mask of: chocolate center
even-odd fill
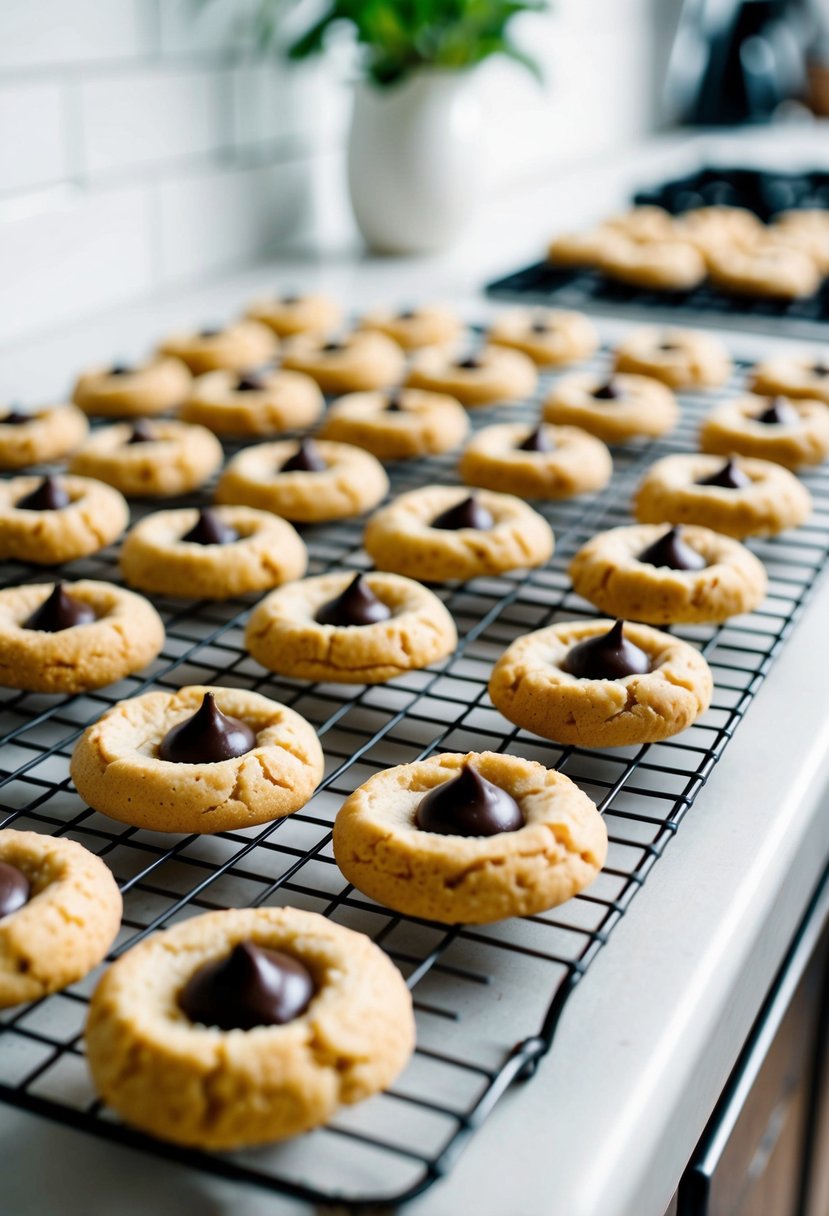
[[[70,501],[69,495],[59,480],[55,477],[50,475],[45,477],[35,489],[15,503],[18,509],[45,511],[59,510],[69,505]]]
[[[491,529],[494,525],[494,518],[488,509],[479,502],[476,496],[473,494],[457,504],[443,512],[433,519],[430,526],[435,529],[444,530],[458,530],[466,528],[472,528],[484,531]]]
[[[829,377],[829,364],[821,360],[817,360],[812,366],[811,370],[813,375],[819,378]]]
[[[591,680],[620,679],[633,674],[644,674],[650,671],[650,658],[640,647],[624,638],[624,622],[618,619],[607,633],[584,640],[571,647],[560,664],[562,670],[578,678]]]
[[[247,754],[256,744],[256,734],[246,723],[222,713],[216,704],[214,694],[209,692],[204,695],[200,708],[192,716],[170,729],[161,741],[158,748],[158,756],[161,760],[187,764],[213,763]]]
[[[261,372],[251,370],[239,376],[234,387],[235,391],[240,392],[246,392],[263,391],[267,388],[267,384]]]
[[[549,432],[541,424],[526,436],[524,441],[517,445],[517,450],[530,452],[543,453],[551,452],[555,449],[555,445]]]
[[[297,450],[281,467],[280,471],[284,473],[297,471],[308,472],[320,472],[326,470],[328,466],[312,439],[303,439],[299,444]]]
[[[231,526],[224,522],[211,508],[201,508],[195,525],[188,532],[181,537],[181,541],[203,545],[220,545],[232,543],[240,539],[239,533]]]
[[[124,444],[130,446],[155,441],[157,437],[148,422],[144,419],[140,419],[133,425],[131,434]]]
[[[517,803],[508,792],[484,778],[471,764],[465,764],[457,776],[435,787],[421,799],[416,808],[415,823],[420,830],[438,834],[472,837],[484,837],[517,830],[524,826],[525,819]]]
[[[33,415],[26,411],[21,410],[15,402],[9,409],[6,415],[0,421],[4,425],[19,425],[27,423],[33,420]]]
[[[198,333],[198,337],[202,339],[211,339],[220,335],[223,331],[222,327],[214,326],[208,326],[202,328]]]
[[[178,1006],[190,1021],[225,1031],[248,1030],[259,1026],[282,1025],[300,1016],[308,1007],[316,991],[313,979],[307,968],[297,959],[285,953],[259,946],[250,941],[236,944],[228,956],[204,965],[191,976],[178,995]]]
[[[619,400],[623,394],[617,385],[613,380],[607,380],[605,383],[595,388],[592,393],[592,397],[597,400]]]
[[[464,370],[480,370],[483,365],[480,358],[477,356],[471,355],[462,360],[456,361],[455,366],[457,369]]]
[[[755,420],[766,425],[792,425],[799,424],[800,420],[799,414],[785,398],[778,396],[770,399],[768,407],[756,415]]]
[[[418,310],[414,308],[405,308],[397,311],[397,319],[403,321],[411,320],[418,316]]]
[[[277,297],[283,305],[290,307],[294,306],[301,302],[302,297],[295,293],[288,293]]]
[[[338,353],[346,350],[346,344],[342,342],[333,340],[326,343],[320,347],[321,353]]]
[[[531,324],[530,329],[533,334],[542,335],[547,335],[550,331],[550,325],[546,320],[538,319]]]
[[[116,377],[119,377],[131,374],[133,370],[131,366],[122,362],[116,362],[109,368],[108,375]]]
[[[666,567],[673,570],[694,571],[704,569],[708,564],[705,558],[685,542],[678,526],[673,526],[665,534],[639,553],[637,561],[657,567]]]
[[[389,619],[392,614],[390,608],[376,596],[363,576],[358,573],[340,595],[322,605],[315,614],[315,619],[319,624],[335,626],[363,626]]]
[[[65,587],[61,582],[56,582],[51,593],[44,601],[22,624],[23,629],[54,633],[76,626],[90,623],[96,620],[96,613],[90,605],[79,600],[66,591]]]
[[[388,398],[385,407],[385,412],[400,413],[406,412],[399,394],[391,394]]]
[[[660,342],[657,349],[661,352],[668,353],[673,353],[679,351],[682,347],[677,343],[670,340],[667,340]]]
[[[751,479],[736,464],[734,458],[729,458],[723,466],[707,477],[698,480],[695,484],[702,486],[713,486],[732,489],[740,489],[751,485]]]
[[[15,866],[0,860],[0,919],[10,915],[20,909],[28,902],[31,896],[31,885],[25,874]]]

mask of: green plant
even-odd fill
[[[459,69],[473,66],[498,53],[519,62],[540,78],[538,63],[512,40],[508,27],[517,14],[546,12],[549,0],[326,0],[325,12],[284,48],[290,60],[303,60],[324,50],[331,27],[350,26],[360,49],[363,72],[381,87],[395,84],[420,67]],[[259,46],[266,48],[281,45],[280,27],[286,8],[285,0],[261,0],[251,20]]]

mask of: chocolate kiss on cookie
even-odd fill
[[[280,472],[291,472],[295,471],[310,472],[322,472],[328,467],[315,443],[310,439],[302,439],[297,450],[281,467]]]
[[[561,669],[577,678],[590,680],[619,679],[635,674],[644,674],[650,671],[650,658],[642,649],[624,637],[624,622],[618,619],[607,633],[579,642],[569,650],[560,664]]]
[[[812,374],[820,378],[829,377],[829,363],[825,362],[822,360],[818,360],[812,364],[811,370]]]
[[[62,583],[56,583],[52,591],[45,601],[23,622],[22,628],[44,632],[59,632],[75,626],[90,623],[96,620],[96,614],[91,606],[77,599],[70,594]]]
[[[592,397],[597,400],[618,400],[624,395],[613,380],[608,380],[603,384],[594,389],[592,393]]]
[[[22,410],[15,404],[10,407],[6,415],[0,418],[0,424],[5,425],[20,425],[32,421],[33,417],[31,413]]]
[[[243,755],[254,747],[257,735],[246,723],[222,713],[215,701],[214,695],[208,692],[204,696],[201,706],[192,716],[170,729],[159,744],[158,755],[160,759],[177,763],[196,764],[218,762]]]
[[[201,508],[196,524],[185,534],[181,537],[181,541],[203,545],[219,545],[232,543],[239,540],[239,533],[232,527],[219,518],[217,514],[209,508]]]
[[[24,906],[31,897],[31,885],[25,874],[15,866],[0,860],[0,919],[12,914]]]
[[[111,376],[120,377],[126,375],[132,374],[133,368],[128,364],[121,362],[115,362],[109,369],[107,374]]]
[[[723,466],[707,477],[699,480],[695,484],[702,486],[713,486],[732,489],[741,489],[751,485],[751,480],[744,471],[737,466],[734,458],[729,458]]]
[[[459,503],[443,512],[433,519],[430,526],[435,529],[446,530],[458,530],[466,528],[471,528],[484,531],[490,529],[494,524],[494,518],[487,508],[478,501],[475,495],[471,495]]]
[[[549,433],[543,426],[539,425],[528,435],[524,441],[517,446],[517,450],[522,451],[541,453],[553,452],[555,445]]]
[[[259,946],[252,942],[243,942],[236,945],[228,956],[202,966],[190,977],[178,996],[179,1007],[190,1021],[225,1031],[250,1029],[260,1026],[285,1024],[301,1015],[307,1008],[316,991],[311,974],[299,960],[285,953]]]
[[[358,573],[341,594],[321,606],[314,617],[319,624],[337,626],[363,626],[389,619],[392,615],[390,608],[374,594],[366,580]]]
[[[480,370],[483,365],[481,359],[474,354],[463,359],[455,362],[455,368],[462,370]]]
[[[418,803],[415,816],[416,825],[421,830],[443,835],[454,835],[470,837],[484,837],[517,830],[524,826],[524,817],[517,803],[508,792],[484,778],[471,764],[465,764],[457,776],[431,790]]]
[[[199,331],[197,336],[202,339],[211,339],[216,337],[223,333],[223,327],[217,326],[206,326]]]
[[[49,510],[59,510],[69,505],[70,499],[64,487],[56,477],[50,475],[43,478],[40,484],[31,492],[19,500],[15,505],[19,509],[44,511]]]
[[[682,571],[696,571],[705,568],[708,564],[704,557],[685,542],[678,526],[673,526],[665,534],[639,553],[637,560],[642,563]]]
[[[248,371],[238,377],[237,381],[234,387],[234,391],[239,392],[264,391],[268,387],[263,374],[257,371]]]
[[[388,398],[384,408],[386,412],[401,413],[405,412],[405,408],[398,394],[391,394]]]
[[[133,425],[131,433],[129,437],[125,442],[126,445],[135,445],[155,441],[157,437],[152,428],[145,419],[140,419]]]
[[[755,416],[755,420],[766,425],[794,425],[799,424],[800,420],[799,414],[786,399],[778,396],[770,399],[769,406]]]
[[[539,335],[543,335],[550,332],[550,326],[549,322],[543,319],[536,319],[530,326],[530,332]]]

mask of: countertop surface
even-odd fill
[[[488,1216],[662,1216],[829,855],[829,816],[824,812],[829,778],[829,721],[821,672],[826,670],[829,585],[823,577],[797,627],[677,835],[564,1011],[553,1049],[530,1083],[512,1089],[471,1142],[450,1176],[405,1209],[415,1216],[471,1211]],[[632,188],[702,159],[712,141],[677,135],[655,139],[610,159],[493,200],[463,243],[452,255],[415,262],[366,258],[337,244],[313,259],[300,250],[242,275],[101,318],[0,352],[3,395],[35,398],[64,393],[74,371],[87,362],[137,354],[168,328],[229,314],[262,287],[324,287],[353,306],[439,297],[458,301],[472,321],[488,308],[474,292],[485,278],[533,259],[551,230],[583,224],[621,204]],[[195,1212],[255,1216],[309,1213],[304,1205],[213,1179],[0,1106],[0,1158],[5,1162],[2,1209],[8,1216],[176,1214]],[[720,155],[798,165],[826,143],[825,128],[719,140]],[[768,350],[771,338],[732,337],[738,355]]]

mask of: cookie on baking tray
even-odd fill
[[[404,371],[405,357],[399,345],[383,333],[358,330],[332,339],[310,334],[302,334],[286,341],[282,353],[283,367],[304,373],[312,378],[324,393],[332,395],[386,389],[399,383]]]
[[[768,396],[782,395],[787,397],[817,400],[829,405],[829,349],[823,355],[806,353],[777,355],[756,364],[749,375],[749,387],[753,393]]]
[[[0,482],[0,559],[13,559],[47,565],[63,563],[94,553],[111,543],[122,533],[129,521],[129,509],[122,495],[111,487],[93,479],[75,476],[50,476],[43,478],[23,476]]]
[[[598,267],[608,277],[646,290],[669,291],[688,291],[699,285],[706,276],[706,261],[692,243],[672,238],[644,242],[633,239],[624,239],[610,244],[599,256]]]
[[[391,392],[355,393],[338,398],[328,409],[318,433],[319,437],[356,445],[382,460],[398,460],[442,453],[458,446],[468,434],[470,424],[467,412],[455,399],[447,395],[414,389],[402,389]]]
[[[323,774],[323,759],[317,735],[307,721],[294,711],[259,694],[242,689],[190,686],[172,692],[152,691],[116,704],[85,730],[75,748],[69,768],[78,793],[95,810],[121,822],[160,832],[208,833],[245,828],[291,814],[307,802]]]
[[[0,1009],[39,999],[81,979],[104,959],[118,932],[122,910],[122,898],[112,874],[102,860],[71,839],[12,829],[0,830]]]
[[[601,869],[607,853],[607,829],[593,802],[568,777],[539,763],[511,755],[487,752],[439,755],[379,772],[351,794],[335,818],[333,845],[338,867],[355,887],[379,903],[406,914],[447,923],[488,923],[519,915],[532,915],[563,903],[589,885]]]
[[[673,736],[690,726],[709,706],[713,688],[712,674],[703,656],[693,646],[649,626],[609,620],[586,620],[556,624],[516,639],[496,663],[489,682],[489,695],[496,708],[513,724],[559,743],[589,747],[611,747],[651,743]]]
[[[554,540],[552,530],[542,516],[517,497],[485,490],[469,494],[463,487],[431,485],[402,494],[372,516],[365,529],[363,545],[377,568],[424,581],[467,580],[478,576],[543,565],[553,553]]]
[[[560,233],[551,240],[547,250],[547,260],[555,266],[570,268],[595,268],[605,255],[624,242],[624,234],[609,224],[603,224],[584,231],[567,231]]]
[[[619,527],[596,534],[574,556],[568,569],[575,591],[607,615],[659,625],[723,621],[734,615],[749,612],[759,606],[765,595],[768,582],[763,564],[738,541],[704,527],[652,524]]]
[[[829,454],[829,406],[820,401],[781,396],[765,397],[747,395],[720,403],[704,420],[701,426],[699,439],[701,451],[723,455],[737,454],[769,460],[791,469],[820,464]]]
[[[527,398],[534,391],[537,381],[537,372],[534,362],[524,352],[497,345],[486,345],[473,353],[456,357],[438,348],[427,348],[416,353],[412,358],[406,381],[407,386],[450,395],[469,408],[493,404],[514,402]]]
[[[121,423],[95,430],[70,459],[70,473],[93,478],[112,486],[127,497],[170,497],[187,493],[203,485],[222,464],[223,454],[221,445],[212,432],[201,426],[170,420],[140,420],[133,425]]]
[[[195,379],[190,394],[180,408],[179,415],[184,421],[202,425],[219,436],[258,437],[272,436],[286,430],[302,429],[314,425],[324,409],[324,398],[316,382],[302,373],[279,368],[265,367],[240,373],[224,370],[210,372]]]
[[[415,1032],[411,997],[400,973],[385,953],[366,937],[317,914],[292,908],[263,907],[212,912],[186,920],[132,947],[108,969],[92,997],[85,1034],[87,1058],[98,1093],[128,1123],[162,1139],[217,1151],[297,1136],[327,1121],[340,1106],[356,1103],[389,1085],[403,1068],[414,1047]]]
[[[563,499],[603,489],[609,482],[612,472],[612,459],[605,444],[584,430],[570,426],[553,426],[543,422],[534,428],[522,423],[505,423],[484,428],[476,433],[464,449],[459,465],[459,474],[466,484],[527,498]]]
[[[655,378],[675,389],[699,389],[719,386],[726,381],[731,371],[731,361],[726,349],[715,336],[698,331],[670,328],[641,327],[633,330],[617,345],[614,358],[615,370]]]
[[[641,524],[660,522],[698,524],[740,539],[756,535],[772,535],[804,523],[811,513],[811,498],[805,486],[788,470],[770,461],[748,458],[728,459],[708,454],[676,454],[662,458],[651,465],[640,483],[634,499],[634,514]]]
[[[142,597],[110,583],[85,580],[69,584],[27,585],[0,589],[0,685],[44,693],[71,693],[100,688],[139,671],[160,653],[166,638],[162,622],[152,605]]]
[[[299,294],[288,292],[254,301],[250,306],[247,315],[251,318],[268,326],[281,338],[303,333],[328,334],[338,329],[342,322],[342,310],[336,302],[327,296],[316,293]]]
[[[514,307],[497,316],[486,332],[488,343],[518,350],[526,354],[539,366],[561,366],[588,358],[597,349],[599,341],[595,326],[585,314],[574,311],[539,307],[529,308]]]
[[[189,392],[191,381],[190,370],[180,359],[163,355],[157,355],[148,360],[133,364],[122,362],[93,368],[85,372],[78,378],[73,391],[73,400],[85,413],[95,416],[127,418],[158,415],[177,408]]]
[[[148,592],[177,598],[222,600],[269,589],[304,575],[308,558],[305,544],[290,524],[272,513],[242,506],[225,506],[198,510],[191,508],[157,512],[147,516],[132,528],[122,544],[119,559],[122,573],[129,584]]]
[[[243,372],[270,362],[277,352],[278,342],[272,331],[258,321],[247,319],[229,323],[225,326],[210,326],[197,330],[173,334],[161,343],[159,349],[162,354],[172,356],[184,363],[195,376],[220,368]]]
[[[766,228],[754,212],[744,208],[722,205],[711,205],[688,210],[674,218],[674,231],[677,236],[693,244],[706,259],[724,248],[748,246],[762,237]]]
[[[543,404],[543,417],[547,422],[581,428],[607,443],[620,444],[639,437],[656,438],[674,429],[679,420],[679,407],[671,390],[663,383],[649,376],[618,373],[607,379],[593,373],[571,373],[557,380]]]
[[[245,505],[272,512],[292,521],[310,523],[354,517],[376,506],[388,492],[388,479],[379,461],[367,451],[352,445],[326,440],[305,439],[300,442],[281,441],[245,448],[228,462],[218,484],[215,500],[220,503]]]
[[[0,417],[0,469],[17,470],[62,459],[83,441],[88,431],[88,423],[85,415],[73,404],[60,404],[28,410],[12,405]]]
[[[270,594],[254,608],[246,629],[245,644],[251,655],[267,669],[294,678],[359,684],[384,682],[406,671],[423,668],[452,653],[458,641],[453,619],[436,595],[413,580],[394,574],[375,572],[360,574],[337,572],[293,582]]]
[[[820,286],[822,275],[815,261],[806,252],[787,242],[775,239],[773,235],[766,235],[748,247],[723,246],[709,255],[708,264],[711,281],[721,290],[733,294],[784,299],[795,299],[813,295]]]
[[[391,338],[404,350],[414,350],[428,346],[446,346],[454,344],[462,337],[464,326],[454,310],[437,305],[421,305],[397,310],[378,308],[366,313],[359,321],[359,328],[380,332]]]

